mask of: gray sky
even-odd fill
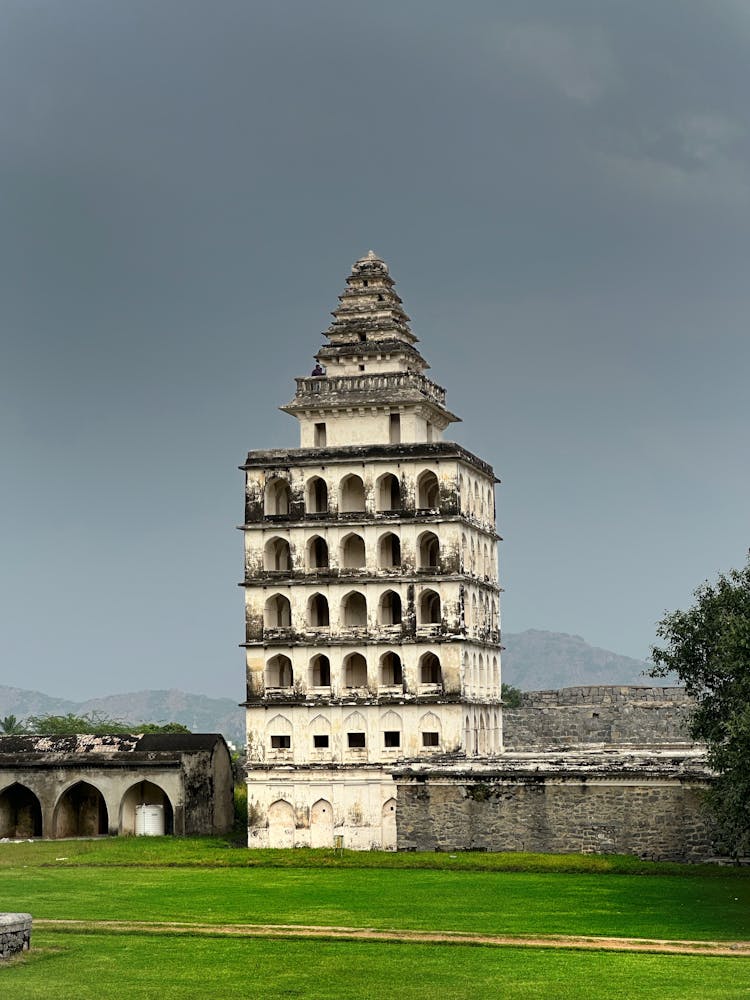
[[[618,652],[645,657],[663,611],[685,605],[701,580],[743,562],[748,544],[748,429],[750,186],[747,95],[750,91],[750,4],[742,0],[395,2],[127,0],[5,0],[0,9],[0,450],[3,470],[0,682],[78,698],[145,687],[176,687],[214,695],[243,696],[241,567],[242,461],[248,448],[297,445],[297,423],[275,409],[293,394],[293,376],[307,373],[352,261],[371,247],[387,259],[435,378],[448,389],[448,406],[464,417],[456,438],[493,464],[503,483],[498,493],[504,628],[570,631]]]

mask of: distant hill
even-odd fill
[[[137,722],[180,722],[196,732],[219,732],[238,747],[244,745],[244,712],[233,699],[208,697],[175,690],[151,690],[112,695],[80,702],[50,697],[42,693],[0,685],[0,718],[14,713],[20,720],[32,715],[73,713],[77,715],[96,713],[118,720]],[[503,634],[502,674],[504,682],[525,690],[553,689],[581,685],[612,684],[619,685],[651,683],[642,673],[647,667],[647,663],[589,645],[581,636],[537,630],[530,630],[517,634]]]
[[[186,693],[178,690],[150,690],[112,695],[80,702],[54,698],[41,693],[0,685],[0,718],[13,713],[21,720],[31,715],[62,714],[72,713],[78,715],[96,713],[116,720],[155,723],[179,722],[196,732],[219,732],[236,745],[244,745],[244,713],[235,700]]]
[[[503,633],[502,678],[504,682],[525,690],[541,690],[583,685],[619,685],[656,683],[642,674],[648,667],[648,663],[589,645],[581,636],[538,630],[528,630],[517,634]]]

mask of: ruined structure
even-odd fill
[[[283,409],[300,421],[300,448],[249,452],[246,463],[245,560],[249,846],[330,845],[336,833],[352,848],[396,847],[396,789],[390,773],[397,764],[460,752],[472,757],[501,751],[499,612],[493,469],[442,434],[457,417],[445,407],[445,391],[424,374],[427,367],[384,261],[371,252],[354,263],[311,376],[298,378],[295,396]]]
[[[158,806],[163,817],[163,833],[206,835],[226,833],[233,825],[233,783],[231,761],[226,743],[221,735],[189,734],[156,734],[125,736],[0,736],[0,838],[23,839],[136,834],[136,821],[140,806]]]

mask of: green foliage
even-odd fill
[[[22,734],[26,732],[26,727],[14,714],[10,714],[0,720],[0,734],[5,735],[11,735]]]
[[[517,708],[521,706],[522,702],[522,690],[507,683],[502,683],[501,688],[501,695],[503,703],[506,707],[513,708]]]
[[[750,755],[750,557],[745,568],[720,575],[716,584],[705,583],[695,591],[695,603],[690,609],[667,614],[658,625],[657,634],[667,644],[652,650],[652,676],[662,677],[674,671],[697,703],[691,719],[691,734],[695,740],[706,742],[709,762],[719,776],[706,794],[715,821],[721,848],[736,857],[750,854],[750,770],[747,765]]]
[[[80,716],[70,713],[63,715],[53,715],[29,716],[27,723],[29,732],[39,735],[72,735],[81,734],[104,735],[123,735],[135,733],[191,733],[190,729],[181,724],[173,722],[164,724],[146,723],[130,723],[112,719],[96,712]]]

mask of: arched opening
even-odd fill
[[[286,539],[279,537],[272,537],[266,543],[264,549],[264,569],[268,571],[282,572],[283,571],[291,571],[292,567],[290,544]]]
[[[287,480],[279,478],[273,478],[266,483],[264,494],[264,513],[268,516],[288,516],[290,511],[291,499],[291,489]]]
[[[395,851],[397,847],[397,803],[395,798],[390,798],[384,804],[382,808],[382,849],[385,850]]]
[[[331,678],[330,661],[327,655],[319,654],[310,659],[310,683],[313,688],[329,688],[331,683]]]
[[[173,807],[167,794],[157,785],[145,779],[131,786],[125,793],[121,801],[119,831],[122,835],[172,835],[174,831],[174,822]],[[151,807],[146,809],[141,807]]]
[[[363,688],[367,686],[367,664],[363,655],[359,653],[352,653],[347,656],[344,661],[344,684],[346,688]]]
[[[310,848],[328,848],[333,846],[333,809],[331,804],[328,800],[320,799],[313,804],[310,814]]]
[[[339,511],[342,513],[365,512],[365,493],[363,480],[358,476],[354,474],[350,474],[343,478],[340,485],[339,502]]]
[[[345,536],[341,543],[340,554],[340,566],[344,569],[359,569],[365,567],[366,561],[365,543],[363,538],[354,532]]]
[[[441,620],[441,601],[440,596],[435,590],[425,589],[420,594],[418,605],[418,624],[440,624]]]
[[[483,691],[486,685],[485,662],[483,654],[479,654],[478,663],[478,674],[477,685],[481,692]]]
[[[292,663],[289,657],[283,654],[278,654],[267,660],[265,671],[265,684],[267,689],[289,689],[293,687],[293,672]]]
[[[328,628],[330,623],[328,599],[322,594],[314,593],[308,601],[307,610],[307,616],[308,624],[314,628]]]
[[[385,652],[380,660],[380,684],[384,687],[401,687],[403,683],[403,674],[401,658],[398,654],[392,651]]]
[[[355,627],[367,627],[367,607],[366,600],[363,594],[353,591],[348,594],[343,598],[341,606],[341,621],[344,626]]]
[[[439,485],[437,477],[432,471],[425,471],[418,477],[417,486],[417,505],[419,509],[438,509],[439,505]]]
[[[306,512],[313,514],[325,514],[328,510],[328,489],[326,481],[320,477],[315,476],[307,481],[305,491],[305,502]]]
[[[381,569],[394,569],[401,567],[401,548],[399,536],[391,532],[381,535],[378,544],[378,567]]]
[[[291,804],[285,800],[278,800],[270,806],[268,813],[268,826],[269,848],[285,849],[294,847],[295,831],[295,825],[294,810]]]
[[[308,542],[306,548],[306,556],[307,566],[309,570],[329,568],[329,555],[327,542],[320,535],[314,535]]]
[[[285,596],[280,594],[275,594],[268,598],[265,604],[264,613],[264,625],[266,629],[291,628],[291,607],[289,599]]]
[[[53,826],[54,830],[53,834],[54,838],[83,837],[106,835],[108,831],[108,813],[102,793],[93,785],[84,781],[79,781],[63,793],[55,808]]]
[[[433,653],[427,652],[420,657],[419,668],[420,683],[423,685],[440,685],[442,681],[441,667],[439,658]]]
[[[14,783],[0,793],[0,838],[13,839],[28,839],[42,837],[42,815],[40,802],[35,794],[25,786],[18,783]]]
[[[378,511],[395,511],[401,509],[401,492],[400,483],[397,477],[390,473],[386,473],[377,480],[376,487],[376,503]]]
[[[383,593],[380,599],[378,607],[378,623],[382,625],[394,625],[401,624],[402,620],[402,604],[400,595],[396,591],[388,590]]]
[[[430,531],[426,531],[421,534],[418,539],[417,556],[417,565],[419,569],[438,569],[440,560],[440,545],[439,540],[436,534]]]

